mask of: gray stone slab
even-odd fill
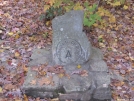
[[[91,99],[92,95],[92,91],[88,90],[89,91],[82,92],[68,93],[64,94],[60,94],[59,97],[60,101],[72,100],[75,101],[89,101]]]
[[[101,88],[95,89],[93,96],[93,98],[101,100],[101,101],[107,99],[111,99],[111,92],[110,87],[105,87]]]
[[[32,62],[31,60],[29,63],[30,66],[34,66],[39,64],[43,64],[47,63],[52,64],[53,63],[52,60],[52,54],[51,47],[47,47],[43,49],[33,49],[33,53],[30,58],[31,58]]]
[[[111,99],[111,91],[109,85],[110,87],[110,77],[109,73],[105,72],[92,72],[92,74],[95,86],[96,86],[96,90],[95,88],[93,95],[93,98],[101,100],[110,99]]]
[[[100,49],[96,48],[97,47],[92,47],[92,53],[90,59],[90,60],[99,61],[97,60],[102,60],[103,59],[103,55]]]
[[[103,60],[99,60],[97,61],[91,60],[89,64],[90,64],[90,66],[89,70],[92,71],[108,71],[108,69],[107,65]]]
[[[85,33],[81,31],[83,30],[83,20],[84,12],[82,11],[71,11],[62,16],[57,17],[54,19],[52,21],[53,34],[52,49],[53,59],[57,65],[58,64],[65,65],[73,63],[74,64],[82,64],[87,61],[88,61],[91,54],[91,45]]]
[[[55,91],[60,90],[59,77],[57,75],[53,75],[52,74],[53,78],[54,85],[45,85],[45,84],[41,86],[38,81],[42,79],[41,78],[37,78],[36,75],[37,75],[35,71],[31,70],[31,68],[29,68],[25,81],[22,88],[28,95],[37,96],[38,95],[39,96],[43,96],[42,94],[42,92],[45,96],[45,91],[47,94],[46,95],[51,95],[50,93],[54,93]],[[34,85],[33,86],[30,82],[33,80],[36,80],[37,83]],[[47,92],[49,92],[49,94],[48,93]],[[31,93],[32,92],[34,93]]]
[[[25,90],[25,93],[27,96],[31,96],[36,98],[36,97],[40,97],[40,98],[54,98],[54,96],[57,97],[58,95],[53,92],[47,92],[47,91],[44,92],[44,91],[35,91],[31,89],[31,90]],[[55,95],[56,95],[56,96]]]
[[[69,78],[71,79],[66,78],[62,77],[64,78],[61,78],[61,84],[63,85],[63,89],[64,88],[66,93],[79,92],[86,91],[90,88],[92,83],[92,79],[91,76],[84,77],[74,74],[76,75],[73,75]]]
[[[110,82],[110,77],[109,73],[105,72],[92,72],[92,76],[97,88],[104,87],[105,87],[109,86]]]
[[[60,101],[70,100],[77,101],[81,101],[82,93],[77,93],[79,92],[75,93],[72,94],[72,93],[67,94],[69,93],[65,94],[60,94],[59,97]]]

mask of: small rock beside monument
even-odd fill
[[[53,37],[52,46],[48,47],[44,49],[37,49],[33,50],[33,53],[31,57],[32,61],[29,64],[29,69],[24,83],[22,88],[28,96],[29,95],[35,97],[51,97],[49,98],[59,97],[60,101],[63,101],[67,99],[69,100],[80,101],[88,101],[92,98],[100,100],[111,99],[111,93],[109,85],[110,83],[110,76],[108,73],[108,69],[106,64],[103,60],[103,56],[101,52],[98,48],[92,47],[86,35],[82,30],[83,30],[83,15],[84,15],[83,11],[71,11],[62,16],[57,17],[53,19],[52,23],[53,33]],[[44,63],[49,63],[41,70],[46,74],[39,78],[36,71],[35,70],[34,72],[32,67],[37,65],[40,64],[46,64]],[[36,80],[36,84],[31,84],[31,80]],[[58,67],[53,67],[56,66]]]

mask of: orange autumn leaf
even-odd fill
[[[21,54],[17,51],[17,53],[16,51],[14,55],[16,56],[14,57],[19,57],[20,55]]]
[[[24,65],[22,65],[24,71],[27,72],[28,70],[28,68]]]
[[[44,77],[38,81],[40,86],[45,85],[50,85],[53,81],[52,82],[53,78],[54,77],[50,76],[48,77]]]
[[[80,73],[81,76],[88,76],[88,71],[86,70],[82,70]]]
[[[44,11],[46,12],[50,7],[50,5],[44,5]]]
[[[4,87],[4,89],[9,90],[15,89],[17,87],[15,85],[9,84],[5,84]]]
[[[50,4],[51,7],[55,2],[55,0],[48,0],[46,1],[49,5]]]
[[[24,94],[24,101],[28,101],[28,97]]]
[[[130,89],[134,91],[134,87],[133,87]]]
[[[32,85],[36,85],[36,80],[33,80],[29,83]]]
[[[123,80],[122,82],[118,82],[114,83],[114,86],[120,86],[124,85],[124,84]]]

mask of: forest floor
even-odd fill
[[[31,53],[34,48],[43,48],[52,43],[52,32],[51,21],[40,20],[40,15],[44,14],[44,7],[43,0],[0,0],[0,101],[58,101],[58,99],[43,99],[37,98],[35,99],[27,96],[21,92],[21,86],[22,86],[27,72],[28,62],[30,61],[30,57]],[[90,28],[84,26],[84,30],[93,46],[97,47],[101,49],[104,55],[104,59],[107,63],[111,75],[112,74],[119,74],[124,80],[111,79],[111,84],[110,84],[112,92],[112,101],[134,101],[134,15],[134,4],[133,0],[127,0],[123,6],[113,7],[107,4],[102,0],[99,5],[99,10],[101,10],[101,6],[115,18],[111,18],[108,16],[103,17],[104,21],[100,24],[96,24]],[[95,0],[91,0],[91,4],[96,2]]]

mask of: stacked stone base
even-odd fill
[[[36,77],[36,72],[32,71],[30,67],[35,66],[38,64],[43,64],[47,62],[48,62],[50,66],[53,66],[54,65],[52,59],[50,58],[52,54],[51,53],[51,49],[47,48],[45,49],[37,49],[33,50],[33,53],[31,57],[32,61],[29,64],[29,69],[24,83],[22,88],[25,94],[33,97],[48,98],[57,98],[57,96],[60,100],[61,101],[70,100],[72,99],[74,101],[105,101],[105,99],[109,100],[110,101],[111,97],[111,93],[109,85],[110,83],[110,77],[106,63],[102,60],[102,54],[100,50],[96,48],[92,48],[92,55],[90,59],[87,63],[83,64],[79,70],[76,65],[71,65],[64,66],[64,68],[67,74],[69,74],[70,77],[64,76],[61,78],[56,74],[52,74],[54,83],[54,85],[44,85],[40,86],[38,83],[39,78],[38,80]],[[88,71],[88,75],[86,76],[81,76],[77,74],[76,74],[72,72],[78,71],[82,71],[80,70],[84,70]],[[32,85],[30,84],[31,80],[35,80],[37,81],[36,85]]]

